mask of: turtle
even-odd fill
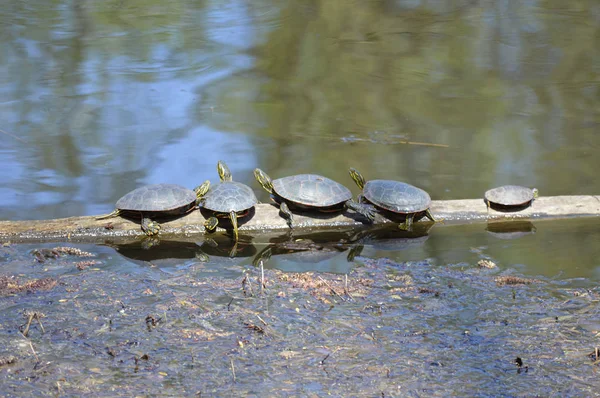
[[[254,207],[258,202],[253,190],[248,185],[233,181],[230,170],[224,162],[218,160],[217,169],[221,182],[209,190],[200,200],[200,205],[207,210],[212,211],[212,216],[207,219],[204,225],[207,231],[211,231],[215,230],[218,224],[218,218],[229,218],[232,224],[234,236],[236,243],[238,239],[238,227],[237,218],[247,215],[250,209]]]
[[[366,201],[374,206],[381,213],[405,215],[405,221],[399,224],[398,228],[404,230],[411,230],[412,224],[415,216],[419,217],[424,216],[433,222],[437,221],[433,216],[429,208],[431,204],[431,198],[427,192],[412,185],[403,182],[392,180],[371,180],[366,182],[362,175],[354,168],[350,168],[349,173],[353,180],[362,191],[358,198],[361,203]]]
[[[179,185],[173,184],[157,184],[140,187],[126,194],[117,201],[115,210],[108,214],[96,217],[97,220],[109,218],[124,215],[132,216],[136,214],[141,215],[141,228],[144,233],[149,236],[153,236],[158,234],[161,228],[159,223],[153,220],[153,218],[164,216],[185,214],[195,208],[199,199],[208,191],[210,185],[210,181],[206,181],[193,191]]]
[[[362,215],[369,221],[373,221],[374,215],[374,207],[358,203],[353,200],[351,191],[343,185],[324,176],[313,174],[299,174],[272,180],[262,169],[256,168],[254,172],[255,178],[264,189],[271,194],[271,198],[277,204],[289,227],[293,229],[293,217],[290,207],[302,210],[317,210],[323,212],[330,212],[339,211],[348,208]]]
[[[485,192],[484,199],[489,210],[490,206],[495,206],[507,210],[519,210],[530,205],[532,201],[538,197],[538,190],[516,185],[506,185],[491,189]]]

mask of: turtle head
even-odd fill
[[[217,170],[221,181],[232,181],[232,176],[230,171],[228,167],[223,161],[219,160],[217,164]]]
[[[539,192],[537,188],[533,188],[532,191],[534,200],[535,198],[536,200],[539,196]]]
[[[254,171],[254,175],[256,179],[263,188],[270,193],[274,192],[273,191],[272,179],[268,176],[265,172],[258,168],[257,167]]]
[[[365,184],[365,180],[363,176],[355,169],[350,167],[349,172],[350,176],[357,185],[361,190],[364,188]]]
[[[194,189],[195,194],[196,192],[197,199],[201,199],[209,190],[210,186],[210,182],[211,181],[207,180],[200,185],[195,188]]]

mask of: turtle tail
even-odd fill
[[[114,211],[108,214],[102,215],[95,217],[96,220],[98,220],[110,218],[119,216],[121,214],[121,210],[117,209],[114,210]]]

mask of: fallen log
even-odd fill
[[[502,221],[581,217],[600,217],[600,196],[557,196],[538,198],[527,208],[514,212],[498,211],[487,207],[482,199],[432,201],[431,208],[433,215],[446,224],[458,224]],[[101,220],[96,220],[93,215],[46,220],[0,221],[0,241],[22,242],[33,241],[58,241],[76,238],[90,242],[100,242],[121,237],[133,237],[144,234],[140,228],[140,220],[132,220],[121,217]],[[288,227],[284,219],[280,217],[278,208],[270,204],[258,204],[250,214],[239,221],[239,230],[247,235],[256,235],[267,232],[286,231]],[[294,214],[295,229],[300,231],[344,227],[362,226],[366,223],[360,216],[352,212],[342,213],[307,213],[306,215]],[[187,237],[204,234],[205,215],[200,211],[195,210],[182,217],[166,220],[160,220],[162,227],[161,236],[174,236]],[[383,224],[391,222],[383,217],[378,217],[373,224]],[[224,218],[220,223],[227,229],[227,222]]]

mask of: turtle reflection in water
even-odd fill
[[[232,180],[232,176],[230,170],[224,162],[219,161],[217,165],[218,172],[221,182],[215,186],[210,188],[206,194],[200,199],[200,205],[213,214],[205,221],[205,228],[209,231],[215,230],[218,224],[218,218],[229,218],[232,225],[234,240],[238,241],[238,218],[246,216],[258,201],[252,189],[246,185]],[[202,185],[196,189],[201,191]]]
[[[208,190],[210,185],[209,181],[206,181],[193,191],[178,185],[172,184],[159,184],[140,187],[130,192],[119,199],[116,204],[116,209],[109,214],[96,217],[97,220],[120,216],[127,216],[140,215],[142,219],[141,222],[141,228],[144,233],[149,236],[153,236],[158,234],[161,228],[160,224],[152,219],[159,217],[181,215],[186,213],[194,209],[198,201]]]
[[[261,262],[266,263],[273,255],[281,255],[285,256],[290,260],[301,263],[316,263],[330,259],[336,256],[340,253],[350,249],[347,258],[348,262],[352,262],[355,256],[360,255],[363,245],[350,245],[341,243],[335,244],[327,244],[317,243],[309,239],[297,239],[292,241],[276,243],[270,244],[258,253],[252,262],[254,266],[259,266]]]
[[[263,171],[257,168],[254,172],[255,178],[264,189],[271,194],[272,199],[279,207],[282,215],[291,229],[293,225],[293,215],[289,207],[301,210],[316,210],[322,212],[337,212],[348,208],[360,214],[370,221],[374,218],[372,206],[360,204],[352,200],[352,195],[350,190],[341,184],[326,177],[313,174],[302,174],[285,177],[273,180]]]
[[[487,224],[486,231],[491,235],[497,238],[508,240],[521,238],[525,236],[535,234],[537,230],[535,226],[529,221],[525,221],[517,220],[519,221],[499,222],[490,222]]]
[[[349,173],[353,180],[362,191],[359,197],[359,202],[366,201],[374,205],[380,212],[392,217],[399,214],[405,216],[405,221],[397,226],[403,230],[410,230],[414,219],[419,219],[424,216],[436,223],[436,221],[429,208],[431,204],[431,199],[428,193],[421,189],[406,183],[392,180],[371,180],[366,182],[362,175],[355,168],[350,168]]]
[[[533,200],[538,198],[538,190],[535,188],[531,189],[526,187],[513,185],[507,185],[491,189],[485,192],[484,197],[488,210],[491,207],[497,210],[510,211],[518,211],[530,206]]]

